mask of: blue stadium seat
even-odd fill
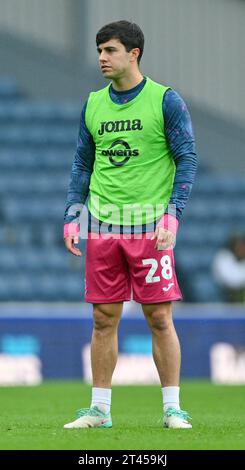
[[[225,301],[223,294],[220,288],[215,282],[210,274],[204,274],[200,273],[193,276],[191,285],[193,298],[193,302],[220,302]]]
[[[71,147],[66,146],[65,149],[59,149],[55,148],[51,149],[47,148],[40,149],[36,148],[31,149],[29,148],[21,148],[11,147],[8,143],[8,146],[0,149],[0,164],[2,169],[5,170],[13,169],[14,170],[23,168],[23,170],[29,169],[35,171],[39,168],[46,171],[53,170],[58,171],[62,170],[67,176],[71,170],[71,166],[75,152],[75,144]]]
[[[13,301],[28,300],[33,300],[32,281],[32,276],[24,273],[8,273],[10,274],[5,273],[5,275],[1,277],[0,284],[0,298],[4,301],[9,300]]]
[[[23,92],[21,92],[18,83],[16,79],[12,77],[1,77],[0,80],[0,98],[1,102],[9,101],[13,101],[22,97],[23,97]]]
[[[228,199],[236,197],[242,194],[245,198],[245,191],[244,180],[243,176],[239,174],[230,176],[231,175],[209,175],[211,174],[198,177],[193,190],[193,195],[205,196],[209,200],[212,198],[217,198],[223,197],[228,200]]]
[[[44,274],[39,274],[33,278],[32,295],[33,300],[68,301],[81,300],[84,292],[84,283],[83,278],[81,274],[71,276],[70,274],[66,275],[65,273],[58,275],[55,273],[46,273]]]
[[[58,248],[54,245],[46,246],[40,246],[36,248],[33,246],[21,248],[19,245],[10,247],[5,245],[0,246],[0,251],[1,269],[5,272],[28,272],[32,273],[41,272],[45,272],[49,273],[53,271],[58,273],[71,272],[81,272],[84,264],[84,257],[80,258],[75,257],[68,253],[63,243],[62,247]]]
[[[236,203],[233,199],[227,198],[219,198],[215,197],[212,203],[208,202],[204,199],[200,198],[192,199],[187,207],[185,212],[186,216],[192,220],[204,221],[211,226],[214,220],[225,221],[226,219],[235,218],[239,215],[240,203],[239,198]]]
[[[4,171],[0,173],[0,194],[7,192],[11,189],[11,193],[11,195],[15,194],[19,194],[23,196],[33,195],[35,193],[39,194],[42,198],[46,193],[46,197],[51,196],[53,197],[59,193],[64,193],[62,198],[65,198],[65,194],[68,186],[69,179],[69,175],[62,172],[52,172],[48,173],[43,171],[33,171],[29,172],[25,171],[13,171],[12,173]],[[10,189],[10,180],[11,182],[11,187]]]
[[[12,271],[17,271],[19,268],[18,264],[18,260],[16,256],[16,254],[13,248],[7,248],[3,246],[5,245],[1,245],[0,254],[1,272]]]
[[[63,218],[58,221],[49,221],[46,223],[33,220],[23,221],[14,219],[11,224],[0,227],[0,242],[4,247],[18,246],[20,250],[26,249],[26,247],[35,248],[45,246],[51,247],[52,246],[56,247],[63,246]]]
[[[230,234],[230,222],[229,220],[221,222],[219,221],[215,221],[207,227],[206,223],[202,221],[195,221],[197,222],[190,221],[189,224],[187,219],[183,225],[183,227],[180,225],[177,238],[177,246],[191,246],[195,247],[202,246],[212,246],[218,248],[226,243],[228,238]]]
[[[5,145],[11,142],[12,144],[24,146],[33,145],[45,146],[50,145],[75,145],[77,138],[76,132],[73,127],[65,126],[51,126],[47,123],[45,126],[35,125],[31,126],[11,125],[0,126],[0,144]]]
[[[3,211],[5,219],[6,220],[13,223],[16,221],[34,221],[41,224],[48,221],[52,221],[63,220],[64,208],[64,202],[63,198],[42,198],[41,196],[37,198],[32,197],[28,198],[21,198],[17,199],[12,197],[7,200],[3,208]]]
[[[205,271],[203,270],[209,271],[216,251],[212,245],[211,247],[205,246],[196,248],[193,247],[187,248],[180,247],[175,250],[176,263],[185,271],[189,271],[191,273],[198,271]]]
[[[18,102],[8,103],[0,103],[0,122],[9,122],[13,123],[15,121],[19,123],[28,123],[32,124],[34,123],[45,124],[49,123],[60,124],[68,123],[78,127],[78,124],[81,111],[81,106],[76,104],[70,103],[56,104],[58,103],[41,102],[31,103],[23,101]]]

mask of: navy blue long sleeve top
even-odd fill
[[[190,195],[197,167],[197,156],[194,137],[190,115],[186,105],[181,96],[175,90],[169,89],[164,94],[162,106],[164,119],[164,130],[169,147],[176,166],[176,170],[172,194],[168,205],[174,204],[176,208],[176,218],[180,220],[183,210]],[[90,178],[92,173],[95,156],[95,145],[92,137],[85,123],[86,102],[82,108],[77,146],[72,167],[70,180],[68,189],[64,219],[65,223],[69,223],[76,218],[76,215],[68,215],[69,208],[75,204],[85,204],[89,191]],[[140,84],[130,90],[120,92],[113,89],[112,84],[109,89],[111,100],[118,104],[123,104],[135,98],[142,89],[147,81],[145,77]]]

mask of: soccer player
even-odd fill
[[[178,338],[172,321],[172,302],[182,299],[175,272],[173,250],[179,221],[191,191],[196,169],[196,152],[190,116],[183,99],[171,88],[157,83],[142,74],[139,68],[144,46],[144,35],[138,25],[124,20],[104,25],[97,34],[96,40],[100,69],[104,78],[111,80],[108,86],[96,92],[91,93],[82,110],[77,149],[72,168],[65,213],[64,238],[67,249],[76,256],[82,256],[80,251],[75,245],[78,239],[77,211],[72,211],[73,206],[84,205],[88,196],[89,220],[86,260],[86,277],[85,300],[93,304],[93,330],[91,348],[91,360],[93,381],[91,407],[79,410],[76,421],[66,424],[64,428],[111,427],[111,384],[113,372],[117,362],[118,346],[117,330],[124,303],[132,298],[142,305],[143,312],[152,334],[153,356],[161,382],[163,401],[163,426],[170,428],[191,428],[188,413],[180,409],[179,400],[180,350]]]

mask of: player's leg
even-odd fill
[[[180,360],[180,348],[178,338],[173,324],[172,315],[172,306],[171,302],[182,298],[175,273],[174,264],[174,257],[172,249],[160,251],[155,250],[155,241],[146,236],[146,234],[142,234],[141,238],[132,238],[124,241],[123,245],[130,270],[133,293],[133,297],[137,302],[141,303],[146,318],[152,332],[153,342],[153,354],[161,381],[162,386],[179,386]]]
[[[179,383],[181,356],[179,340],[173,323],[172,314],[172,307],[171,302],[156,304],[142,304],[142,308],[148,324],[151,330],[152,336],[152,344],[154,361],[157,368],[162,388],[164,413],[164,426],[172,428],[190,428],[192,427],[188,420],[188,414],[180,409],[179,402]]]
[[[78,412],[78,416],[76,420],[63,426],[67,428],[106,427],[108,428],[112,426],[110,410],[111,402],[111,382],[113,373],[116,365],[118,353],[118,339],[117,332],[123,306],[122,302],[108,304],[95,304],[93,311],[93,329],[91,347],[91,361],[93,382],[92,395],[92,399],[90,408],[83,408]]]
[[[129,300],[131,288],[129,275],[125,261],[119,246],[119,240],[111,238],[107,239],[101,238],[89,238],[87,245],[86,268],[86,284],[85,293],[87,301],[93,303],[93,330],[91,348],[91,360],[93,381],[92,396],[92,400],[90,408],[83,409],[79,410],[78,418],[74,421],[64,426],[67,428],[82,427],[112,427],[110,411],[111,395],[111,381],[113,372],[116,364],[118,344],[117,337],[117,330],[121,315],[124,300]]]
[[[179,409],[179,385],[180,363],[180,348],[179,341],[174,326],[172,318],[172,306],[171,302],[182,298],[174,268],[174,256],[173,249],[158,251],[155,248],[155,242],[143,234],[141,239],[124,240],[124,248],[130,269],[131,279],[133,290],[133,297],[137,302],[141,303],[146,318],[152,333],[153,347],[153,355],[159,375],[162,386],[164,405],[164,423],[169,427],[192,427],[187,421],[187,414]],[[165,416],[172,413],[172,417]]]
[[[111,385],[112,375],[116,365],[118,353],[118,339],[117,332],[123,306],[122,302],[109,304],[95,304],[93,313],[94,321],[91,348],[91,361],[93,381],[93,387],[110,389]]]
[[[179,342],[172,319],[172,305],[170,301],[165,303],[153,304],[142,304],[142,308],[148,324],[151,330],[152,336],[153,356],[158,372],[162,387],[179,387],[180,363],[180,347]]]

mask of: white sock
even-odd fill
[[[99,388],[93,387],[92,390],[92,398],[91,407],[93,406],[97,406],[101,411],[107,414],[110,413],[111,401],[111,389],[103,388]]]
[[[162,389],[163,401],[164,413],[168,408],[173,407],[179,410],[180,409],[179,400],[179,394],[180,388],[177,386],[171,386],[167,387],[163,387]]]

